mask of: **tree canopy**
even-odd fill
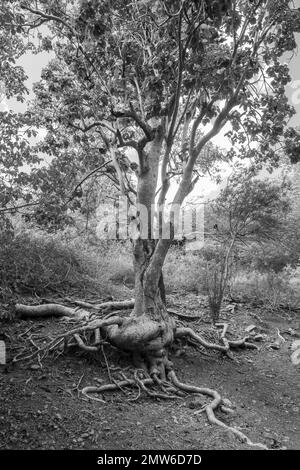
[[[290,79],[288,65],[281,62],[282,55],[296,47],[294,33],[300,31],[300,12],[286,0],[221,1],[207,0],[180,0],[88,1],[58,0],[47,1],[15,0],[6,5],[2,21],[9,32],[7,39],[12,47],[17,39],[19,50],[30,47],[36,52],[52,51],[53,58],[42,72],[41,80],[33,86],[35,97],[26,114],[27,123],[33,128],[44,128],[47,136],[27,153],[21,147],[17,158],[14,151],[3,156],[19,168],[24,161],[36,161],[43,155],[48,164],[22,176],[32,191],[25,192],[29,201],[34,193],[43,205],[42,210],[63,211],[74,198],[69,194],[78,195],[82,189],[81,181],[100,175],[133,204],[141,204],[149,210],[152,205],[164,206],[172,178],[177,178],[177,190],[173,200],[173,206],[182,204],[203,173],[212,170],[217,161],[248,158],[256,169],[264,165],[275,167],[284,150],[294,162],[298,159],[299,137],[298,131],[287,127],[294,110],[285,95],[285,87]],[[225,128],[232,145],[228,152],[206,151],[211,140]],[[170,242],[160,239],[153,255],[154,269],[160,271]],[[24,94],[22,73],[18,94]],[[12,81],[8,94],[16,88]],[[153,221],[149,215],[150,228]],[[21,145],[28,148],[22,139]]]
[[[42,193],[63,191],[61,182],[73,181],[107,163],[107,178],[133,201],[136,196],[135,175],[145,174],[151,166],[156,174],[159,166],[161,185],[159,204],[164,203],[172,176],[183,175],[175,200],[180,204],[198,180],[197,165],[203,165],[204,146],[229,123],[227,135],[232,143],[232,149],[223,158],[248,157],[257,165],[267,164],[272,167],[278,164],[280,152],[284,147],[294,162],[298,159],[299,133],[286,125],[294,112],[285,95],[285,86],[290,79],[288,66],[280,60],[282,54],[295,48],[294,33],[300,31],[300,11],[292,8],[288,0],[224,1],[205,0],[108,1],[27,1],[2,2],[4,9],[1,17],[6,69],[4,76],[7,96],[24,97],[24,73],[14,62],[29,46],[37,52],[52,50],[54,57],[43,71],[41,81],[34,86],[35,100],[26,116],[34,126],[47,129],[46,139],[25,156],[22,147],[20,152],[26,160],[40,152],[49,156],[52,162],[47,170],[42,170],[33,178],[37,187],[40,182]],[[148,145],[160,132],[163,138],[157,164],[149,160]],[[35,37],[34,45],[28,46],[28,37]],[[128,148],[136,158],[128,160]],[[210,169],[214,163],[212,158],[209,162]],[[15,158],[11,153],[9,163]],[[155,198],[153,189],[150,200]]]

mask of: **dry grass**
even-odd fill
[[[97,246],[89,244],[87,239],[75,236],[70,230],[55,235],[51,235],[35,229],[27,229],[23,227],[12,239],[8,240],[0,235],[0,296],[5,297],[15,294],[36,294],[40,295],[50,290],[66,293],[71,290],[79,290],[83,296],[88,291],[99,292],[99,295],[112,294],[114,284],[118,284],[115,277],[124,275],[130,271],[130,258],[128,250],[114,243],[99,242]]]
[[[233,297],[239,297],[246,301],[263,303],[267,307],[274,309],[284,306],[288,307],[292,309],[300,306],[300,267],[292,268],[288,266],[278,273],[271,271],[263,273],[255,270],[249,271],[239,271],[232,279],[230,289]]]
[[[205,264],[199,256],[198,252],[189,252],[185,253],[181,248],[171,248],[167,256],[164,268],[164,273],[166,289],[167,293],[182,291],[188,292],[205,293]]]
[[[17,294],[36,294],[41,295],[50,290],[66,293],[77,290],[82,298],[89,292],[96,292],[101,296],[112,295],[116,298],[131,298],[134,281],[131,248],[130,244],[110,241],[91,242],[88,236],[78,235],[73,228],[53,235],[22,225],[17,229],[13,239],[0,235],[0,300],[4,301]],[[251,301],[259,301],[273,308],[283,304],[292,308],[300,305],[300,267],[296,268],[287,267],[278,273],[271,270],[263,273],[250,267],[241,269],[231,278],[230,289],[233,296]],[[185,252],[180,248],[171,248],[164,265],[164,274],[167,293],[178,292],[194,292],[207,295],[207,262],[199,252]],[[217,273],[213,280],[218,279]]]

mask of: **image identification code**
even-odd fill
[[[197,454],[144,454],[139,457],[123,456],[110,456],[106,454],[104,456],[98,457],[97,462],[98,465],[120,465],[127,468],[131,465],[135,464],[150,465],[159,465],[163,464],[176,465],[199,465],[201,462],[201,456]]]

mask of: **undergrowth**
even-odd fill
[[[3,230],[0,234],[0,300],[5,301],[16,294],[27,295],[43,295],[49,291],[62,293],[77,292],[84,298],[89,292],[99,293],[99,297],[111,295],[115,298],[123,299],[133,297],[134,277],[130,242],[98,240],[92,242],[87,234],[78,234],[74,228],[52,234],[22,224],[10,238]],[[300,307],[300,267],[285,266],[281,271],[261,271],[250,266],[240,266],[233,269],[233,275],[230,281],[230,292],[232,296],[251,302],[260,302],[272,308],[276,308],[283,304],[289,308]],[[169,252],[163,269],[167,295],[176,292],[193,292],[207,296],[207,260],[201,251],[186,251],[182,248],[172,247]]]

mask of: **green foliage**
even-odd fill
[[[288,224],[281,233],[282,239],[273,242],[253,243],[248,244],[247,247],[239,247],[238,254],[238,259],[235,264],[242,269],[254,270],[263,273],[271,271],[278,273],[282,271],[286,266],[290,266],[294,268],[298,265],[299,259],[299,228],[291,227]]]
[[[285,131],[285,150],[287,155],[290,159],[291,163],[295,164],[300,161],[300,134],[299,129],[290,128]]]

